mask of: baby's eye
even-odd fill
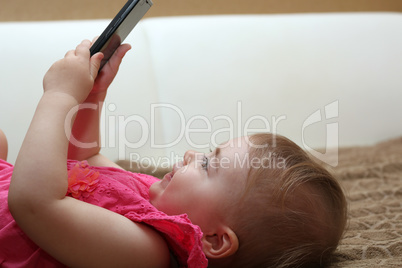
[[[204,154],[203,158],[203,162],[202,160],[201,166],[203,169],[207,171],[208,169],[209,161],[208,156],[207,158]]]

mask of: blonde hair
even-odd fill
[[[251,158],[265,159],[259,167],[251,167],[248,174],[247,186],[243,196],[237,204],[233,204],[236,209],[232,216],[233,229],[239,238],[240,246],[236,254],[229,259],[221,261],[220,266],[237,267],[274,267],[278,268],[291,267],[321,267],[329,261],[331,255],[336,248],[343,234],[347,219],[346,200],[341,187],[334,177],[323,167],[311,159],[307,153],[294,143],[283,136],[266,133],[249,136],[250,144],[249,153]]]

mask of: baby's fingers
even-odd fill
[[[116,51],[114,56],[116,56],[118,58],[122,59],[125,55],[131,48],[131,45],[127,44],[123,44],[121,45],[120,45]]]
[[[81,56],[87,58],[91,57],[90,56],[90,50],[91,42],[88,40],[83,40],[76,48],[75,53],[77,56]]]
[[[74,56],[75,54],[75,50],[70,50],[65,54],[65,58],[66,57]]]
[[[84,40],[78,45],[77,45],[76,49],[69,50],[65,55],[65,57],[78,56],[88,57],[89,59],[90,53],[89,48],[90,44],[91,44],[89,40]]]
[[[117,49],[107,63],[105,67],[111,70],[111,72],[115,74],[118,70],[123,58],[127,52],[131,49],[131,45],[127,44],[121,44]]]
[[[90,64],[90,73],[93,79],[95,80],[98,74],[101,62],[104,56],[103,53],[97,52],[99,53],[97,53],[91,57]]]

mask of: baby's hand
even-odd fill
[[[118,71],[123,58],[125,55],[132,47],[128,44],[121,44],[117,49],[99,73],[95,81],[91,94],[106,92],[116,75]]]
[[[103,57],[103,53],[98,53],[90,57],[90,49],[91,43],[88,39],[81,42],[76,49],[67,52],[64,58],[54,63],[45,75],[43,83],[45,93],[46,92],[58,92],[70,95],[79,103],[81,103],[85,100],[92,88],[97,75],[101,60]]]

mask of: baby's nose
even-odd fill
[[[183,159],[184,161],[183,160],[184,165],[187,165],[188,164],[194,159],[196,152],[192,150],[187,151],[184,155]]]

